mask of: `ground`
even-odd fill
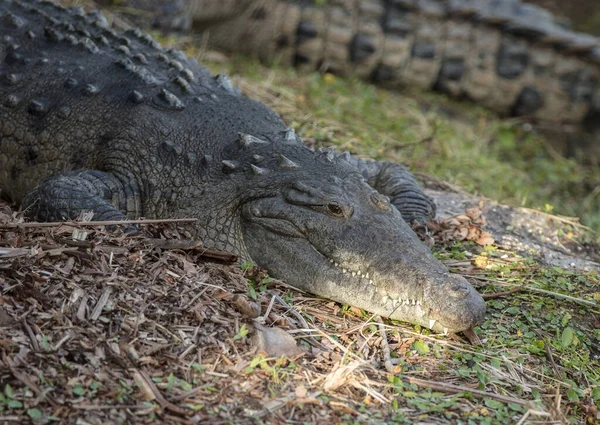
[[[572,218],[552,217],[551,212],[582,212],[583,222],[598,229],[598,193],[584,188],[597,182],[598,170],[579,168],[574,161],[553,157],[542,139],[519,123],[499,120],[474,107],[454,104],[438,96],[389,93],[357,81],[264,67],[251,60],[195,50],[186,40],[171,39],[217,71],[228,69],[245,93],[271,105],[313,145],[335,145],[354,153],[410,163],[439,205],[439,221],[418,232],[450,269],[466,276],[487,299],[488,314],[474,337],[436,335],[419,327],[376,317],[360,310],[301,293],[248,264],[235,265],[228,256],[205,251],[191,240],[190,223],[142,224],[153,236],[124,237],[93,226],[24,226],[21,217],[4,203],[0,209],[0,423],[166,423],[515,424],[596,423],[600,418],[600,285],[597,234]],[[520,206],[542,207],[542,212]]]

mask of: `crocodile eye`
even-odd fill
[[[329,203],[327,206],[328,212],[332,215],[336,217],[343,217],[344,213],[342,208],[338,205],[334,203]]]

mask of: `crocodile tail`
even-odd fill
[[[209,44],[224,50],[253,52],[262,59],[295,66],[304,71],[320,70],[343,75],[352,74],[390,86],[415,86],[442,91],[453,96],[471,99],[505,116],[521,116],[544,123],[545,127],[560,129],[574,126],[594,131],[600,130],[598,121],[589,118],[600,114],[600,43],[596,37],[574,32],[558,24],[550,13],[541,8],[514,0],[500,2],[491,0],[329,0],[319,7],[313,1],[255,0],[239,15],[210,30]]]

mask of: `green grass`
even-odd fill
[[[431,93],[384,90],[356,79],[346,79],[316,73],[299,75],[295,70],[277,67],[267,68],[251,59],[237,56],[225,64],[208,65],[215,72],[228,71],[242,81],[272,91],[279,97],[272,101],[272,96],[261,99],[283,115],[305,138],[313,138],[320,145],[334,145],[360,155],[404,163],[416,171],[426,173],[460,186],[469,191],[510,205],[529,207],[562,215],[579,217],[583,223],[600,231],[600,168],[583,165],[557,154],[543,137],[533,132],[524,131],[520,122],[501,120],[492,113],[470,103],[452,101],[441,95]]]

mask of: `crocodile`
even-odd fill
[[[253,53],[266,61],[293,66],[305,71],[324,71],[344,75],[352,74],[390,88],[415,87],[440,91],[454,97],[474,101],[504,116],[523,117],[563,139],[561,148],[568,155],[580,150],[600,161],[600,40],[593,36],[572,31],[543,8],[515,0],[331,0],[317,2],[309,0],[246,0],[235,2],[228,0],[180,0],[180,7],[170,11],[178,20],[164,18],[162,27],[185,31],[192,28],[207,32],[209,44],[220,49]],[[139,7],[156,8],[163,0],[129,0]],[[168,23],[177,21],[177,28]]]
[[[0,183],[2,195],[23,206],[28,217],[42,221],[70,220],[91,211],[95,220],[125,220],[135,217],[195,217],[197,234],[206,247],[234,252],[244,261],[251,261],[301,290],[364,309],[380,315],[425,326],[437,332],[457,332],[472,328],[483,320],[486,305],[478,292],[462,276],[450,273],[413,232],[408,223],[434,217],[436,205],[424,194],[407,168],[398,164],[364,159],[326,149],[311,151],[277,114],[263,104],[243,95],[226,74],[213,75],[179,50],[165,49],[137,28],[121,33],[110,27],[102,14],[39,0],[1,0],[0,7]]]

